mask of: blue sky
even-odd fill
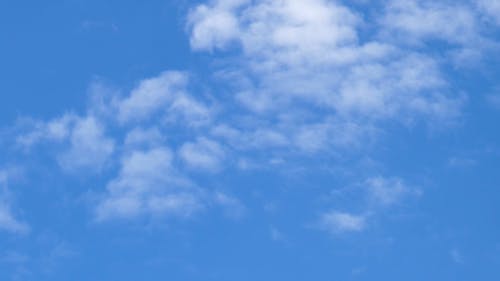
[[[500,133],[498,122],[500,115],[500,2],[495,0],[441,1],[218,0],[128,1],[3,1],[0,5],[0,280],[215,280],[497,280],[500,275]]]

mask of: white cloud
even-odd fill
[[[188,18],[188,25],[192,27],[192,33],[190,41],[192,48],[199,50],[207,50],[211,51],[216,48],[225,48],[232,40],[237,39],[239,32],[239,24],[238,20],[234,15],[234,10],[249,0],[215,0],[213,5],[200,5],[191,11]]]
[[[487,14],[492,19],[498,24],[500,25],[500,1],[496,0],[478,0],[476,1],[481,10]]]
[[[421,114],[425,116],[431,116],[454,117],[460,101],[446,96],[440,92],[446,84],[441,75],[437,63],[432,59],[425,56],[412,54],[385,64],[375,63],[354,66],[349,74],[340,85],[340,96],[335,106],[340,112],[361,114],[371,118],[396,117],[394,116],[409,117],[415,114]]]
[[[331,211],[323,213],[320,219],[320,224],[323,229],[332,233],[353,232],[360,232],[365,230],[370,222],[384,215],[385,210],[397,211],[397,207],[410,198],[416,198],[422,196],[422,191],[409,186],[402,179],[394,177],[384,177],[379,176],[369,178],[357,184],[341,189],[337,189],[332,192],[332,204],[345,204],[346,201],[352,202],[352,208],[361,209],[361,214],[357,214],[350,212]]]
[[[459,2],[409,0],[405,1],[390,1],[386,8],[386,13],[382,19],[383,31],[388,36],[414,44],[423,44],[422,40],[435,39],[444,40],[453,43],[466,45],[474,43],[474,39],[478,39],[479,34],[476,19],[477,17],[472,7]]]
[[[124,143],[125,147],[140,147],[144,146],[148,147],[153,146],[160,146],[165,139],[158,128],[151,128],[147,129],[139,128],[135,128],[129,131],[125,137]]]
[[[211,112],[209,108],[200,102],[187,94],[188,76],[186,73],[177,71],[165,71],[158,76],[140,81],[139,85],[131,91],[130,95],[120,100],[115,101],[118,107],[118,119],[123,123],[134,121],[138,122],[147,120],[151,117],[158,113],[169,121],[177,122],[182,121],[190,125],[195,126],[207,123],[209,121]]]
[[[293,119],[280,121],[273,124],[260,124],[256,127],[252,124],[243,128],[235,128],[228,125],[220,125],[213,127],[211,132],[213,136],[221,139],[232,147],[239,151],[253,151],[267,149],[272,149],[276,152],[291,153],[295,152],[309,154],[313,154],[326,151],[333,148],[352,148],[357,147],[362,136],[370,136],[376,133],[374,129],[370,126],[365,124],[358,124],[354,122],[343,121],[337,118],[327,117],[325,120],[317,122],[305,122]]]
[[[247,55],[263,56],[268,64],[262,67],[280,67],[280,65],[294,65],[321,64],[335,62],[343,62],[351,58],[342,51],[349,52],[345,47],[357,43],[357,33],[355,27],[359,22],[358,17],[348,9],[336,3],[320,0],[302,1],[297,0],[293,1],[257,1],[242,13],[240,19],[244,25],[244,29],[239,37]]]
[[[176,98],[172,103],[169,108],[167,118],[167,122],[185,122],[186,125],[195,127],[203,125],[210,123],[212,116],[212,110],[205,105],[191,97],[186,95],[183,95]]]
[[[163,146],[143,151],[133,151],[122,159],[120,172],[118,176],[107,184],[107,192],[96,208],[97,220],[106,220],[114,218],[133,218],[142,215],[165,215],[187,217],[204,207],[200,198],[199,191],[192,186],[189,181],[182,177],[175,169],[172,164],[173,158],[172,152]]]
[[[173,71],[162,72],[159,76],[153,78],[142,80],[136,88],[132,90],[129,96],[119,102],[118,118],[123,122],[134,120],[144,120],[159,110],[165,107],[166,104],[185,91],[185,87],[188,80],[187,75],[184,73]]]
[[[365,23],[361,15],[337,2],[319,0],[305,1],[281,1],[260,0],[256,1],[239,1],[229,5],[223,1],[213,1],[191,10],[190,23],[192,49],[199,50],[228,49],[234,45],[240,45],[227,52],[227,60],[220,72],[224,73],[220,79],[231,84],[236,92],[236,101],[250,111],[238,112],[244,121],[244,126],[224,125],[215,128],[212,132],[216,135],[232,142],[232,146],[247,146],[290,147],[309,152],[315,152],[356,143],[368,131],[373,131],[377,122],[389,119],[407,124],[416,120],[452,120],[458,117],[464,100],[463,95],[452,92],[442,72],[439,60],[429,55],[425,55],[392,41],[383,42],[368,38],[377,38],[379,26],[374,22],[375,30],[370,37],[361,39],[360,33]],[[233,21],[230,35],[219,37],[217,28],[207,28],[206,22],[216,21],[221,10]],[[343,128],[348,128],[349,134],[338,134]],[[199,38],[199,30],[203,30],[204,41]],[[256,132],[268,132],[258,137]],[[200,9],[204,11],[201,18],[198,13]],[[261,120],[275,120],[271,124]],[[468,18],[463,12],[464,22]],[[460,26],[451,28],[450,33]]]
[[[326,213],[322,215],[320,221],[321,227],[330,232],[335,234],[339,233],[354,232],[359,232],[365,229],[367,225],[365,216],[361,215],[356,215],[344,212],[332,211]]]
[[[152,213],[157,214],[167,214],[185,217],[189,216],[203,208],[203,206],[200,200],[196,194],[190,193],[179,193],[177,194],[171,194],[163,196],[155,197],[151,198],[148,203],[148,207]]]
[[[212,128],[211,134],[222,139],[233,147],[242,149],[257,148],[274,148],[287,146],[289,145],[289,141],[283,133],[276,129],[268,128],[259,128],[254,131],[250,129],[237,129],[227,125],[222,124]]]
[[[101,121],[96,117],[91,115],[83,117],[73,114],[66,114],[61,117],[46,122],[38,121],[30,121],[28,125],[28,132],[21,133],[16,139],[16,143],[25,148],[31,148],[35,145],[41,143],[46,143],[55,144],[58,151],[57,159],[60,166],[67,171],[71,171],[82,170],[96,172],[102,170],[113,153],[115,149],[115,141],[106,135],[104,126]]]
[[[464,100],[463,95],[454,92],[443,73],[443,57],[421,53],[420,44],[437,39],[465,46],[471,38],[477,38],[477,21],[465,5],[412,0],[406,2],[386,1],[378,19],[369,18],[338,1],[316,0],[215,0],[193,7],[188,16],[191,48],[199,51],[220,52],[217,75],[227,84],[231,94],[219,99],[222,115],[197,95],[192,95],[189,76],[186,72],[168,71],[141,81],[124,97],[97,84],[91,91],[112,93],[106,99],[97,95],[87,117],[68,114],[49,122],[35,122],[30,133],[19,136],[18,143],[28,147],[42,140],[64,145],[58,158],[62,167],[69,170],[84,169],[103,169],[114,156],[121,156],[118,176],[108,182],[105,193],[96,210],[97,219],[128,218],[144,215],[167,215],[187,217],[211,204],[235,206],[237,200],[222,194],[209,195],[185,177],[174,158],[179,157],[185,167],[212,172],[221,170],[229,159],[243,159],[239,163],[256,163],[253,157],[263,151],[271,159],[287,159],[282,154],[302,153],[311,154],[333,150],[351,151],[359,145],[366,146],[387,120],[405,123],[416,120],[444,120],[457,118]],[[414,191],[398,179],[373,178],[365,181],[370,199],[378,205],[392,206]],[[322,224],[332,232],[360,231],[366,228],[367,216],[340,212],[328,212],[322,218]],[[117,135],[125,134],[122,147],[116,147],[115,141],[106,135],[105,125],[116,126]],[[166,141],[181,145],[174,155],[166,145]],[[384,31],[400,36],[394,40],[384,36]]]
[[[181,147],[179,151],[179,155],[184,162],[190,167],[200,169],[212,171],[216,171],[220,169],[225,155],[223,148],[217,142],[203,137],[199,137],[196,142],[190,142],[186,143]]]
[[[66,114],[61,117],[47,122],[43,122],[30,120],[26,120],[28,124],[24,124],[29,127],[27,133],[22,134],[17,137],[16,142],[20,145],[25,148],[29,148],[38,143],[44,141],[53,141],[58,142],[63,141],[69,137],[73,124],[78,117],[72,114]]]
[[[318,152],[333,148],[354,148],[358,146],[362,136],[368,137],[374,134],[374,132],[371,127],[357,124],[357,123],[345,121],[339,121],[335,119],[328,119],[323,122],[319,123],[300,126],[292,132],[294,141],[294,145],[302,151],[309,152]],[[366,141],[364,144],[369,145]]]
[[[419,196],[421,193],[421,191],[408,187],[401,179],[397,178],[385,178],[380,176],[378,177],[374,177],[366,180],[365,183],[367,189],[368,195],[372,202],[378,205],[384,206],[388,207],[399,203],[403,200],[411,196]]]
[[[0,230],[8,231],[8,232],[20,234],[27,234],[30,230],[29,226],[25,223],[20,221],[15,218],[9,205],[8,194],[8,172],[0,169]]]
[[[489,104],[493,106],[493,107],[500,108],[500,93],[494,93],[486,96],[486,100]]]
[[[198,187],[183,175],[174,165],[174,156],[170,149],[162,146],[145,150],[132,150],[121,160],[121,168],[118,176],[109,182],[106,187],[107,191],[103,196],[96,209],[96,218],[99,222],[114,219],[129,219],[144,216],[163,216],[187,218],[211,206],[220,206],[228,216],[236,218],[240,217],[245,213],[245,208],[239,200],[224,193],[218,192],[212,193]]]
[[[83,169],[93,171],[100,171],[105,165],[113,153],[115,148],[115,144],[114,140],[106,136],[104,130],[103,125],[95,117],[89,116],[84,118],[80,118],[76,120],[69,136],[69,148],[58,156],[58,160],[61,167],[66,170],[73,171]]]
[[[196,49],[210,49],[224,47],[230,41],[238,41],[248,53],[268,56],[277,55],[275,59],[285,62],[289,62],[289,58],[295,58],[311,60],[324,59],[334,54],[331,49],[345,43],[356,41],[356,32],[352,26],[359,21],[353,12],[339,5],[322,0],[300,1],[296,0],[292,1],[265,1],[233,1],[233,5],[228,5],[226,1],[214,1],[208,5],[200,5],[190,13],[191,39],[192,47]],[[296,56],[307,53],[322,56],[305,58]],[[208,23],[221,23],[221,18],[227,19],[226,24],[214,25]],[[276,49],[280,49],[284,52],[280,56]],[[328,30],[324,27],[333,27]]]

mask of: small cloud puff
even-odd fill
[[[367,226],[366,217],[362,215],[357,215],[345,212],[334,211],[330,211],[322,215],[320,219],[320,226],[327,231],[334,234],[353,232],[359,232],[364,230]]]
[[[401,179],[397,178],[385,178],[380,176],[367,179],[365,182],[367,189],[368,196],[370,201],[377,205],[387,207],[399,204],[403,200],[409,197],[414,196],[420,196],[422,192],[420,190],[411,188],[406,185]]]

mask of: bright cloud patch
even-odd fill
[[[120,101],[118,107],[118,113],[119,119],[125,122],[126,121],[137,119],[144,119],[159,110],[163,109],[179,95],[182,95],[185,86],[187,82],[187,78],[185,74],[177,72],[165,72],[156,77],[143,80],[139,84],[130,94],[130,96]]]
[[[59,151],[58,158],[59,165],[66,171],[72,171],[83,170],[97,172],[104,168],[115,149],[115,144],[114,140],[105,135],[105,129],[101,121],[93,116],[81,117],[71,114],[66,114],[59,118],[46,122],[29,122],[28,127],[29,131],[18,136],[16,142],[24,148],[30,148],[36,144],[43,144],[48,143],[55,144],[63,148]]]
[[[352,232],[358,232],[364,230],[366,226],[366,221],[364,216],[358,215],[342,212],[333,211],[324,214],[321,218],[320,222],[322,227],[326,230],[330,232],[335,234],[339,233]]]
[[[358,31],[361,20],[354,11],[337,3],[319,0],[309,1],[258,1],[246,4],[239,2],[238,8],[228,7],[224,1],[215,1],[210,9],[214,11],[223,10],[238,21],[238,32],[229,39],[238,41],[241,46],[242,63],[234,67],[240,67],[236,72],[245,87],[240,89],[239,100],[251,109],[259,112],[291,107],[290,101],[308,102],[314,105],[330,109],[331,114],[340,113],[346,114],[355,113],[372,118],[392,116],[406,112],[417,114],[450,116],[454,114],[452,108],[458,105],[446,92],[446,84],[443,80],[438,64],[433,58],[408,50],[403,50],[398,46],[375,40],[361,41]],[[217,11],[213,15],[207,11],[198,21],[193,20],[191,24],[193,32],[212,17],[217,17]],[[206,29],[206,36],[218,36],[217,30]],[[255,83],[246,82],[244,76],[256,77]],[[215,45],[206,47],[210,49],[219,46]]]
[[[450,121],[460,116],[460,110],[465,100],[464,95],[455,93],[446,80],[441,62],[436,57],[424,54],[398,41],[384,41],[376,27],[372,34],[360,34],[365,21],[359,13],[338,2],[318,0],[310,1],[212,1],[192,9],[188,24],[191,31],[191,44],[193,49],[198,51],[219,49],[223,55],[227,52],[228,63],[221,70],[221,80],[231,86],[231,91],[236,93],[233,107],[242,106],[248,111],[239,113],[252,121],[230,126],[225,124],[214,129],[214,134],[242,147],[241,143],[272,147],[281,147],[309,153],[332,150],[347,146],[353,146],[364,138],[373,136],[382,121],[391,120],[405,124],[420,120],[433,120]],[[431,32],[426,29],[414,31],[409,18],[418,17],[418,13],[427,14],[427,9],[414,3],[405,5],[390,4],[385,11],[387,20],[396,29],[404,30],[407,37],[416,33],[426,36]],[[444,36],[464,27],[473,34],[475,24],[466,22],[470,14],[463,11],[463,24],[451,28],[447,34],[435,30],[436,36]],[[455,11],[439,7],[438,12],[432,14],[432,18],[440,19]],[[226,26],[221,23],[221,15],[232,23]],[[373,25],[382,29],[384,25],[374,21]],[[390,19],[398,17],[400,24]],[[229,29],[221,32],[222,26]]]
[[[138,121],[143,121],[158,113],[167,120],[182,122],[186,122],[190,125],[197,125],[206,122],[210,116],[210,109],[187,94],[188,75],[185,73],[174,71],[167,71],[155,77],[141,81],[137,87],[131,91],[130,95],[122,100],[118,101],[118,118],[121,122]]]
[[[143,214],[164,215],[173,215],[188,216],[194,212],[201,208],[202,204],[196,192],[188,181],[180,176],[178,174],[172,166],[172,154],[170,150],[164,147],[160,147],[146,151],[133,151],[122,159],[120,172],[118,177],[110,182],[107,187],[108,194],[104,200],[100,203],[97,209],[97,215],[98,219],[103,220],[115,217],[130,218]]]
[[[114,141],[104,135],[104,130],[99,121],[92,117],[89,117],[77,120],[74,126],[69,139],[70,147],[59,156],[59,164],[65,169],[73,170],[78,169],[83,169],[98,170],[102,169],[106,162],[114,151]]]

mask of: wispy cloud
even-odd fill
[[[486,101],[491,105],[496,108],[500,108],[500,93],[491,93],[493,94],[488,94],[486,97]]]
[[[220,169],[225,156],[225,153],[222,147],[216,142],[203,137],[199,137],[195,142],[190,142],[183,144],[179,151],[179,154],[182,160],[190,167],[197,169],[202,169],[212,171],[216,171]]]
[[[131,91],[130,95],[122,99],[116,101],[118,109],[118,119],[122,122],[143,121],[153,116],[167,120],[178,120],[186,123],[190,125],[198,125],[207,121],[210,116],[210,109],[205,105],[191,97],[187,92],[187,87],[189,78],[187,73],[175,71],[166,71],[155,77],[140,81],[138,86]],[[154,114],[161,114],[159,116]]]
[[[218,49],[228,62],[219,77],[237,92],[234,107],[242,106],[248,110],[240,115],[255,119],[236,129],[232,126],[218,127],[216,132],[224,137],[233,139],[243,135],[249,140],[251,132],[272,132],[275,140],[284,139],[269,145],[295,146],[305,151],[315,152],[333,148],[340,143],[351,146],[361,139],[366,138],[378,122],[384,120],[406,121],[419,120],[451,120],[460,116],[460,109],[464,102],[464,95],[453,93],[443,74],[439,60],[395,42],[378,39],[375,31],[372,40],[360,40],[360,31],[363,21],[358,13],[339,3],[320,0],[308,1],[215,1],[195,7],[190,13],[188,25],[190,31],[192,48],[197,51]],[[219,20],[221,16],[231,22],[230,28]],[[264,120],[278,120],[268,125]],[[220,28],[229,28],[222,33]]]
[[[377,205],[387,207],[398,204],[409,197],[415,196],[419,197],[422,193],[422,190],[415,189],[408,186],[402,180],[398,178],[385,178],[380,176],[378,177],[374,177],[366,180],[365,183],[367,190],[368,196],[370,201]]]
[[[459,250],[455,248],[450,251],[450,254],[452,261],[458,264],[463,264],[464,262],[464,258],[462,254]]]
[[[390,177],[374,176],[342,189],[333,190],[331,205],[338,205],[348,200],[352,204],[343,205],[346,211],[328,210],[322,213],[319,218],[320,224],[324,230],[335,233],[350,232],[360,232],[368,229],[369,225],[385,215],[385,210],[397,211],[399,207],[410,201],[418,198],[423,195],[423,190],[408,185],[403,179],[395,177]]]
[[[163,147],[158,147],[144,151],[132,151],[122,159],[120,172],[117,178],[111,180],[107,186],[107,193],[96,209],[97,220],[106,220],[112,218],[133,218],[144,214],[189,216],[194,212],[202,208],[203,204],[200,200],[199,195],[190,182],[179,174],[172,165],[173,156],[171,151],[167,148]]]
[[[46,122],[40,121],[28,121],[28,124],[24,125],[20,134],[15,141],[24,149],[29,149],[38,144],[54,144],[59,148],[57,159],[61,168],[69,172],[82,169],[97,172],[104,168],[115,149],[115,144],[114,140],[105,134],[105,127],[100,120],[93,116],[80,117],[74,114],[66,114],[58,118]]]
[[[441,1],[431,1],[411,0],[409,1],[390,1],[386,8],[386,12],[382,19],[382,23],[384,27],[383,32],[392,37],[413,44],[425,44],[425,40],[443,40],[454,44],[463,45],[473,44],[481,37],[478,28],[477,16],[472,6],[462,2],[458,1],[452,4]]]
[[[15,233],[23,234],[29,232],[29,228],[26,224],[19,221],[14,217],[6,203],[0,202],[0,229],[2,229],[10,232]]]
[[[103,127],[98,120],[93,117],[87,117],[76,120],[69,139],[69,148],[61,153],[58,160],[60,165],[63,169],[73,171],[77,169],[95,170],[98,171],[102,169],[114,151],[115,147],[114,140],[106,136]]]
[[[365,215],[358,215],[344,212],[334,211],[330,211],[322,215],[320,219],[320,226],[324,229],[334,234],[344,233],[349,232],[358,232],[362,231],[367,227],[367,223]]]
[[[477,0],[476,2],[481,10],[495,23],[500,25],[500,4],[498,1],[492,0]]]
[[[26,223],[22,222],[15,218],[14,214],[12,212],[10,205],[8,185],[9,176],[8,171],[0,170],[0,230],[2,230],[17,234],[26,234],[30,231],[30,227]]]

